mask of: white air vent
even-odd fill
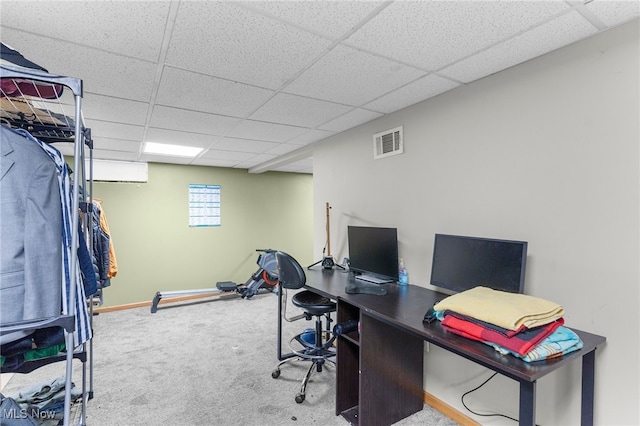
[[[403,127],[401,126],[393,129],[381,132],[373,135],[374,160],[394,155],[403,153]]]

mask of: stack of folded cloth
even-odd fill
[[[501,353],[514,355],[528,362],[541,360],[562,355],[583,348],[583,343],[575,333],[564,326],[564,308],[558,304],[532,296],[495,290],[483,286],[479,286],[445,298],[434,306],[434,310],[443,327],[453,333],[491,345]]]

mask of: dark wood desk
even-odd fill
[[[354,332],[338,338],[337,364],[336,415],[342,415],[355,425],[389,425],[423,409],[423,380],[424,340],[520,382],[519,424],[535,426],[536,383],[538,379],[578,359],[582,359],[582,386],[581,425],[593,425],[595,349],[606,341],[604,337],[574,329],[584,343],[584,348],[561,357],[530,363],[525,362],[514,356],[500,354],[488,345],[467,339],[444,330],[437,320],[428,325],[422,322],[425,313],[432,305],[448,295],[413,285],[386,284],[387,294],[383,296],[364,294],[346,294],[345,287],[353,279],[353,275],[337,270],[307,269],[307,288],[338,301],[337,322],[355,319],[360,321],[360,333]]]

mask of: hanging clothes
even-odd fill
[[[78,226],[78,233],[79,237],[78,241],[79,245],[78,252],[78,259],[83,279],[84,290],[87,297],[94,295],[98,290],[98,269],[95,264],[95,260],[88,248],[86,242],[86,237],[83,230],[82,224],[79,221]]]
[[[62,155],[57,149],[38,140],[22,129],[12,130],[2,126],[3,137],[14,137],[18,135],[40,147],[47,155],[53,163],[57,172],[57,178],[52,181],[57,182],[60,204],[57,210],[62,212],[61,240],[59,235],[57,240],[62,242],[62,276],[65,290],[62,294],[62,312],[70,312],[69,302],[71,291],[75,291],[75,321],[74,346],[78,346],[92,338],[92,334],[80,266],[76,255],[75,275],[71,276],[72,266],[71,262],[73,250],[78,251],[78,246],[72,248],[72,209],[74,204],[73,199],[74,195],[71,189],[70,171]],[[50,304],[52,300],[60,299],[43,299],[43,304]],[[54,316],[61,313],[58,311]]]
[[[0,217],[0,324],[57,316],[61,314],[62,306],[53,302],[62,300],[62,265],[63,253],[61,240],[62,230],[62,216],[57,167],[38,145],[26,140],[24,136],[2,126],[0,136]],[[0,345],[16,341],[32,334],[28,332],[16,332],[0,336]]]
[[[101,200],[95,200],[94,203],[98,205],[99,211],[99,220],[100,228],[105,235],[108,239],[108,250],[109,254],[108,257],[109,261],[108,264],[107,277],[109,280],[117,275],[118,269],[116,256],[113,241],[109,227],[106,215],[102,206]]]
[[[93,244],[93,252],[95,256],[96,266],[98,270],[98,277],[100,288],[108,287],[110,283],[108,276],[110,261],[110,252],[109,248],[110,236],[102,229],[100,217],[102,214],[99,204],[94,200],[92,210],[92,215],[91,220],[92,224]]]

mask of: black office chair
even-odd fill
[[[291,300],[292,304],[303,311],[303,317],[309,320],[316,317],[314,338],[301,333],[293,337],[290,341],[291,353],[283,355],[281,351],[281,338],[283,311],[283,306],[286,301],[284,294],[287,289],[300,289],[306,284],[306,276],[303,269],[297,261],[287,253],[279,251],[276,254],[279,286],[278,333],[277,346],[279,363],[272,373],[274,380],[280,376],[282,365],[290,361],[308,360],[312,362],[302,382],[300,391],[295,397],[296,403],[301,403],[305,400],[307,384],[314,370],[321,372],[327,360],[335,365],[333,358],[336,354],[333,344],[335,337],[331,334],[330,324],[332,320],[330,314],[336,311],[336,304],[327,298],[311,291],[305,290],[296,293]],[[323,316],[325,320],[324,330],[322,322]]]

